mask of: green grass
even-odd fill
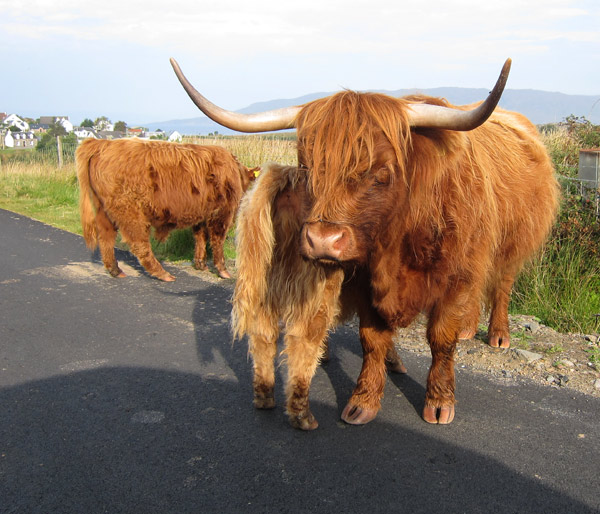
[[[5,164],[0,168],[0,208],[11,210],[65,230],[81,234],[78,205],[78,187],[74,168],[67,168],[63,170],[58,170],[51,166],[22,164],[13,166]]]
[[[525,313],[536,316],[545,324],[561,331],[592,333],[600,330],[600,292],[600,263],[592,259],[574,242],[559,244],[552,240],[547,246],[524,270],[518,278],[512,296],[511,313]]]

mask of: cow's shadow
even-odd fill
[[[172,289],[166,289],[167,285],[149,275],[133,254],[126,250],[115,248],[116,257],[118,261],[131,267],[145,280],[150,280],[149,287],[159,290],[161,294],[183,298],[192,299],[193,307],[191,319],[193,325],[195,344],[199,362],[205,366],[217,365],[223,360],[235,377],[240,387],[246,389],[249,403],[252,397],[252,363],[248,351],[247,339],[234,340],[230,327],[231,305],[235,280],[221,279],[216,276],[215,270],[210,261],[208,271],[193,271],[198,277],[197,287],[177,290],[181,280],[175,282]],[[362,349],[359,341],[357,320],[353,319],[346,323],[339,325],[329,336],[330,359],[326,362],[322,362],[317,370],[316,376],[324,375],[334,391],[338,414],[340,414],[355,388],[362,360]],[[419,414],[423,409],[425,391],[424,387],[412,377],[410,368],[408,374],[389,373],[386,388],[393,387],[404,396]],[[283,392],[287,370],[284,359],[278,355],[276,365],[276,400],[278,405],[284,405],[285,399]],[[168,262],[162,265],[176,276],[182,276],[181,266],[172,267]],[[103,264],[97,248],[92,254],[92,262]],[[311,396],[318,396],[318,380],[313,382]],[[342,366],[342,357],[350,355],[350,368]],[[278,339],[278,353],[283,349],[283,331]]]
[[[175,293],[194,296],[194,305],[192,317],[197,354],[201,364],[206,365],[216,364],[218,359],[223,359],[234,375],[240,387],[246,389],[249,404],[252,397],[252,383],[253,375],[251,358],[248,352],[247,339],[234,340],[230,328],[231,300],[235,283],[233,280],[222,280],[214,285],[208,285],[196,291]],[[339,325],[329,337],[330,359],[319,366],[315,378],[325,376],[335,395],[335,402],[339,415],[354,390],[362,363],[362,352],[356,323]],[[418,413],[422,411],[425,393],[424,387],[410,375],[410,370],[408,374],[389,373],[386,388],[395,388],[397,396],[399,391]],[[278,355],[276,359],[276,404],[285,405],[284,387],[287,370],[284,358],[279,354],[283,348],[283,331],[278,340]],[[313,380],[310,398],[319,396],[319,380]],[[342,366],[342,357],[347,362]]]

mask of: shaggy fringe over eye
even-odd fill
[[[411,144],[411,133],[408,118],[402,100],[375,94],[345,91],[329,97],[307,104],[300,113],[297,120],[299,152],[307,162],[301,163],[310,170],[310,187],[321,197],[326,197],[335,203],[339,197],[340,186],[352,188],[372,166],[378,153],[377,146],[382,132],[393,151],[402,176],[406,161],[406,150]]]

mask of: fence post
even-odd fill
[[[62,143],[61,137],[57,135],[57,145],[58,163],[58,167],[62,169],[63,163]]]

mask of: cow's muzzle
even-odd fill
[[[304,223],[301,235],[301,254],[305,257],[312,260],[342,262],[347,261],[352,253],[354,245],[352,232],[349,227],[321,221]]]

